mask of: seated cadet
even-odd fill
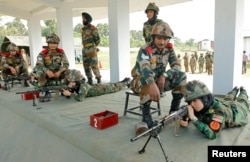
[[[126,78],[123,80],[119,82],[115,83],[91,84],[93,85],[91,85],[85,82],[85,80],[82,75],[80,71],[76,70],[68,70],[67,74],[65,78],[66,80],[66,84],[68,85],[68,89],[63,89],[62,94],[62,95],[67,97],[68,98],[72,97],[78,101],[83,101],[83,99],[87,97],[91,97],[98,96],[111,93],[117,92],[123,89],[128,86],[129,86],[130,80],[130,78]]]
[[[27,82],[29,79],[28,67],[27,67],[25,62],[22,56],[19,52],[17,45],[13,43],[10,43],[6,49],[7,53],[3,55],[2,60],[2,74],[3,80],[8,81],[10,76],[12,77],[16,77],[18,78],[16,79],[23,77],[28,79],[24,79],[24,86],[27,87],[29,86]],[[7,90],[7,85],[5,81],[5,84],[4,89]]]
[[[221,100],[215,99],[211,92],[210,92],[205,84],[196,80],[194,80],[187,83],[185,87],[184,94],[185,100],[188,104],[188,114],[189,118],[195,126],[201,133],[205,135],[206,138],[211,139],[215,139],[219,133],[223,128],[228,128],[244,126],[248,123],[247,116],[248,111],[249,113],[249,108],[247,91],[242,87],[236,87],[232,90]]]
[[[60,41],[60,38],[55,34],[54,33],[46,37],[46,41],[48,44],[48,49],[45,49],[40,52],[37,57],[37,61],[35,67],[33,68],[32,77],[31,81],[33,82],[36,78],[38,81],[38,86],[41,87],[45,85],[46,83],[49,84],[49,82],[53,85],[54,85],[54,83],[52,84],[52,80],[60,84],[60,81],[64,79],[65,76],[64,73],[68,68],[69,66],[69,62],[65,54],[63,49],[57,47]]]

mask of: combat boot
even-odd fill
[[[125,84],[129,89],[130,87],[130,83],[131,79],[127,77],[126,77],[121,81],[119,82],[125,83]]]
[[[88,82],[87,82],[90,86],[91,84],[92,86],[93,82],[92,78],[88,78]]]
[[[151,101],[148,101],[142,105],[142,122],[145,122],[150,130],[151,127],[153,127],[154,123],[152,119],[152,117],[150,111],[150,107]]]
[[[172,112],[178,111],[180,106],[181,100],[182,99],[175,98],[173,97],[170,108],[169,114],[174,113]]]

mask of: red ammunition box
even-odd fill
[[[29,92],[21,94],[21,98],[24,100],[32,100],[33,98],[33,93]],[[39,92],[40,91],[36,91],[35,93],[35,97],[38,98],[40,97]]]
[[[108,111],[110,110],[105,110],[105,111],[91,115],[90,118],[90,124],[91,126],[101,130],[114,125],[118,123],[118,114],[114,112]]]

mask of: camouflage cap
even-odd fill
[[[67,70],[65,74],[65,79],[70,82],[80,81],[84,78],[83,77],[80,71],[78,70],[72,69],[74,70]]]
[[[190,81],[185,85],[184,92],[184,97],[186,102],[193,100],[206,95],[211,94],[211,93],[205,84],[197,80],[192,80],[194,81]]]
[[[158,22],[153,26],[151,36],[161,36],[169,38],[173,37],[172,36],[172,31],[169,25],[165,22]]]
[[[11,43],[7,46],[6,51],[17,51],[18,53],[19,50],[16,44],[12,43]]]
[[[147,7],[145,11],[146,14],[148,10],[152,10],[155,11],[156,14],[160,13],[159,12],[159,8],[154,2],[150,2]]]
[[[92,18],[91,15],[85,12],[83,12],[82,15],[83,16],[87,19],[88,23],[91,23],[92,22]]]
[[[60,38],[54,33],[51,34],[47,36],[46,37],[46,42],[49,43],[55,43],[59,44],[60,40]]]

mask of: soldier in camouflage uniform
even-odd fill
[[[184,61],[185,72],[189,72],[189,58],[188,53],[185,52],[183,59]]]
[[[64,72],[68,69],[69,65],[69,62],[63,49],[62,48],[58,48],[58,45],[60,41],[60,38],[54,33],[46,37],[46,41],[48,44],[48,49],[45,49],[40,52],[37,57],[37,61],[32,73],[32,83],[36,78],[38,81],[38,86],[41,87],[45,85],[50,83],[55,82],[60,85],[65,76]]]
[[[131,88],[135,93],[139,93],[140,97],[140,103],[142,110],[142,122],[145,122],[150,129],[153,125],[152,118],[150,112],[150,107],[151,101],[159,102],[160,98],[160,92],[172,90],[172,100],[170,109],[170,113],[174,111],[178,110],[181,100],[183,97],[182,91],[184,86],[186,82],[186,74],[180,70],[180,65],[178,62],[177,57],[173,48],[173,45],[169,42],[172,36],[171,30],[168,24],[164,22],[158,22],[153,27],[151,36],[153,41],[141,47],[138,53],[136,63],[131,73],[132,73],[133,80],[131,82]],[[170,69],[166,71],[167,64],[170,64]]]
[[[147,15],[148,20],[145,23],[144,21],[143,30],[143,36],[146,43],[150,42],[152,39],[151,35],[152,29],[154,24],[158,22],[162,22],[162,20],[161,19],[157,19],[157,16],[159,12],[159,7],[154,3],[150,2],[147,7],[145,11],[145,12]]]
[[[195,126],[206,138],[211,139],[215,139],[223,128],[229,128],[243,126],[248,123],[247,114],[249,111],[248,97],[247,92],[244,87],[239,87],[241,88],[236,87],[227,94],[223,99],[219,100],[215,99],[205,84],[197,80],[193,80],[186,84],[184,94],[185,100],[188,104],[188,114],[189,118]]]
[[[196,69],[196,59],[194,55],[195,54],[192,54],[190,60],[190,66],[192,74],[194,74]]]
[[[84,12],[82,14],[82,18],[84,27],[83,27],[81,32],[82,34],[82,43],[83,47],[82,51],[83,63],[85,74],[87,76],[88,82],[90,85],[94,83],[93,82],[92,70],[94,74],[96,79],[97,79],[97,83],[101,83],[101,77],[100,70],[98,64],[98,60],[97,53],[99,49],[96,47],[98,46],[100,42],[100,37],[97,28],[93,25],[91,24],[92,18],[88,13]]]
[[[206,63],[208,75],[212,75],[213,73],[213,58],[210,53],[208,53],[206,59]]]
[[[68,70],[66,76],[66,84],[67,84],[69,88],[67,89],[63,89],[62,95],[67,97],[68,98],[72,97],[78,101],[83,101],[83,99],[87,97],[91,97],[98,96],[111,93],[117,92],[123,89],[129,85],[130,79],[131,78],[126,78],[122,81],[115,83],[97,84],[93,84],[91,85],[85,82],[85,80],[82,75],[80,71],[73,69],[75,70]]]
[[[29,86],[27,82],[27,81],[29,78],[28,68],[25,61],[22,56],[20,52],[19,54],[19,50],[16,44],[12,43],[10,43],[7,48],[6,50],[7,52],[2,58],[2,68],[3,68],[2,72],[2,76],[5,81],[9,80],[9,76],[21,77],[25,77],[28,78],[24,80],[24,86],[27,87]],[[6,89],[6,85],[7,87],[6,83],[4,89]]]
[[[199,69],[199,73],[203,73],[204,64],[205,62],[205,58],[203,57],[203,53],[201,53],[198,59]]]

